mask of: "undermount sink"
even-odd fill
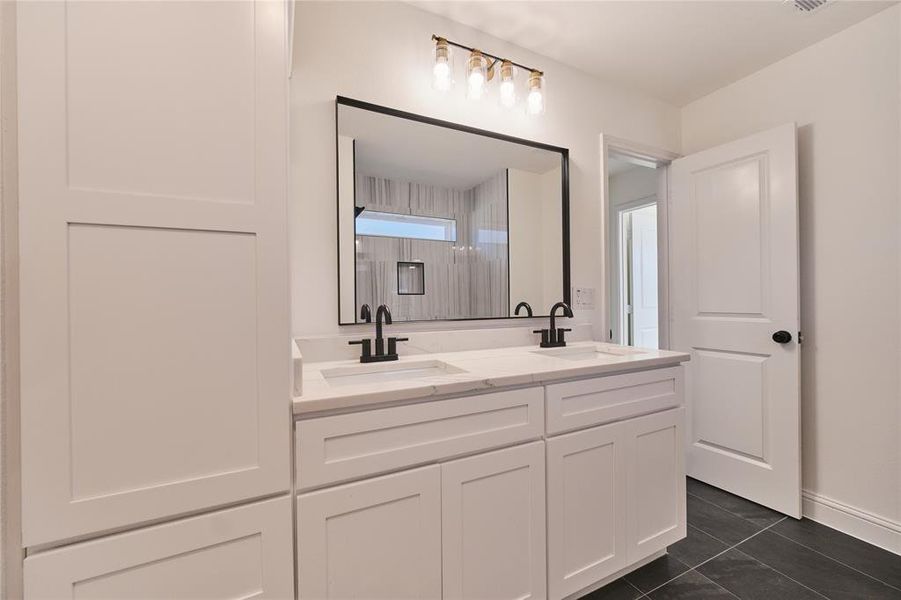
[[[638,349],[620,346],[605,346],[578,346],[537,350],[532,352],[536,354],[574,361],[589,360],[600,358],[604,356],[627,356],[647,353]]]
[[[385,363],[332,368],[323,370],[322,375],[330,385],[351,385],[412,380],[431,377],[465,373],[465,370],[438,360],[427,360],[425,361]]]

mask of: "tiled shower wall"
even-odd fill
[[[396,321],[509,316],[509,292],[507,226],[507,175],[505,169],[471,189],[459,190],[409,182],[404,182],[357,174],[356,182],[356,205],[379,211],[456,219],[457,241],[449,242],[366,236],[356,237],[356,301],[358,307],[365,303],[374,309],[380,304],[388,304]],[[398,261],[423,262],[425,266],[425,295],[397,295],[397,265]]]

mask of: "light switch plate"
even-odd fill
[[[580,287],[573,287],[572,294],[573,304],[572,308],[578,310],[591,310],[595,308],[594,299],[594,288]]]

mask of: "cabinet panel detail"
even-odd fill
[[[637,416],[678,406],[682,397],[682,382],[681,367],[636,372],[548,385],[546,389],[547,405],[547,430],[549,434],[557,433]]]
[[[296,422],[297,480],[299,490],[379,473],[466,453],[539,438],[544,429],[542,388],[536,387],[439,401],[303,420]]]

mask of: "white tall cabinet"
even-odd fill
[[[290,499],[276,496],[290,490],[290,373],[286,214],[287,157],[286,4],[280,0],[248,2],[23,2],[18,5],[18,40],[23,536],[28,597],[74,597],[87,578],[119,599],[141,593],[141,565],[170,565],[143,571],[171,575],[161,596],[244,596],[248,590],[276,598],[292,588],[290,564],[270,558],[291,555],[291,539],[275,531],[290,528]],[[254,584],[242,567],[267,564],[263,578]],[[199,580],[221,573],[215,588]],[[253,509],[253,499],[273,497]]]

